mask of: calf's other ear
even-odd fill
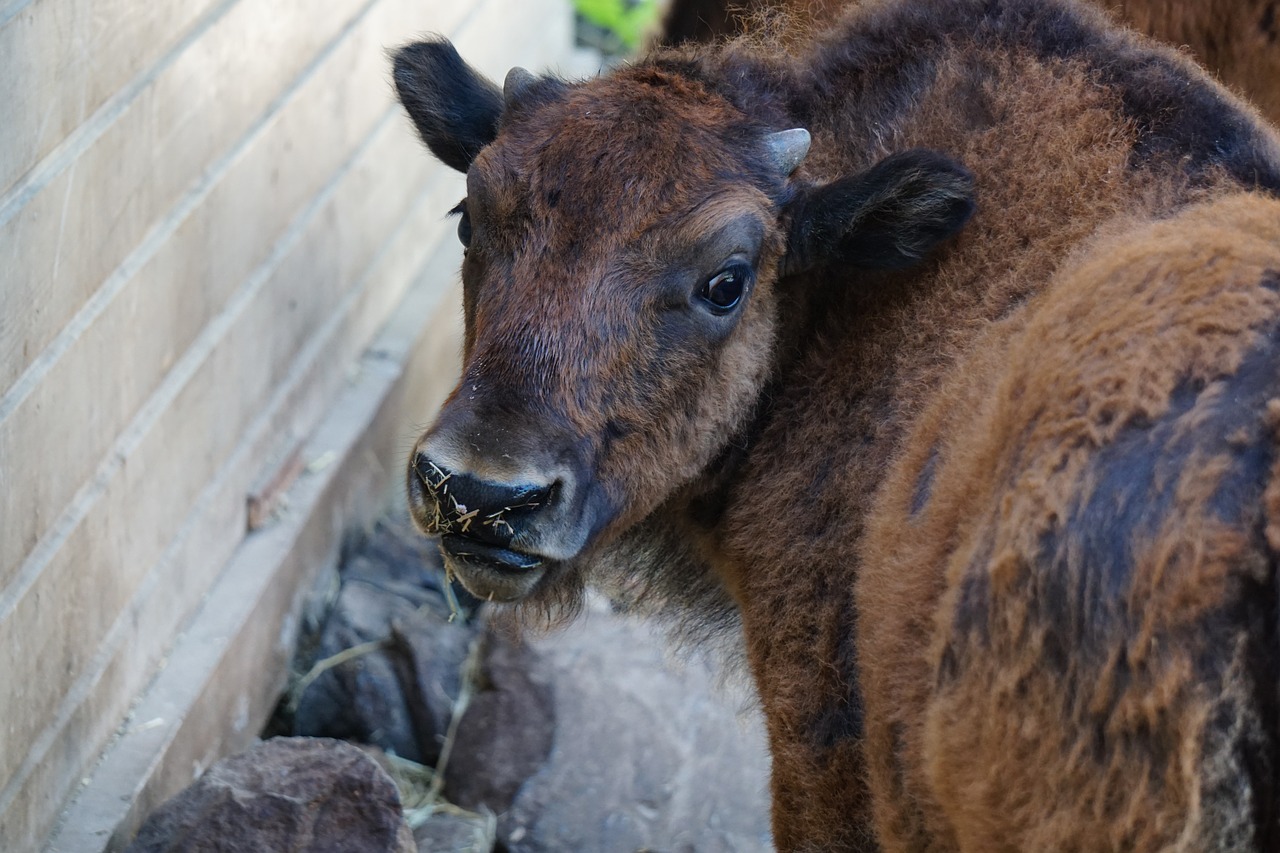
[[[975,211],[973,175],[959,163],[936,152],[920,149],[891,155],[863,173],[802,192],[791,205],[787,252],[781,271],[787,276],[825,265],[849,266],[871,270],[904,269],[922,260],[934,248],[960,230]]]
[[[503,106],[503,96],[497,86],[465,63],[450,42],[442,38],[407,45],[395,52],[393,59],[393,76],[398,95],[427,147],[443,163],[461,172],[467,171],[478,152],[495,138]]]

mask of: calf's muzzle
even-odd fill
[[[493,545],[508,547],[517,532],[517,526],[541,508],[550,504],[555,485],[494,483],[466,473],[452,472],[420,452],[414,456],[410,493],[417,492],[415,503],[420,504],[421,517],[440,534],[469,537]]]
[[[556,527],[564,510],[564,497],[574,488],[559,477],[547,477],[548,481],[532,482],[527,474],[505,483],[500,475],[490,479],[494,472],[477,473],[454,461],[433,456],[429,442],[413,453],[408,472],[409,507],[418,526],[429,534],[439,535],[446,562],[467,588],[480,597],[511,601],[526,596],[542,577],[551,561],[542,551],[548,527]]]

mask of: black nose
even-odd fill
[[[451,472],[419,453],[414,458],[414,469],[423,487],[424,496],[428,502],[434,502],[438,513],[440,532],[457,534],[505,546],[509,544],[521,520],[525,517],[550,503],[555,485],[497,483],[480,479],[471,475]]]

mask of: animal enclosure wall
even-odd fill
[[[565,0],[153,0],[0,0],[0,851],[36,850],[46,843],[71,795],[114,766],[108,744],[146,731],[159,747],[131,759],[139,768],[115,799],[146,804],[173,792],[220,754],[252,738],[283,673],[283,652],[295,632],[299,593],[315,568],[297,568],[275,600],[255,591],[254,630],[238,640],[206,629],[221,602],[248,598],[227,567],[267,576],[288,561],[247,533],[247,496],[290,466],[344,472],[346,457],[366,453],[370,495],[399,479],[397,447],[447,385],[457,345],[453,224],[442,215],[462,194],[461,178],[428,158],[394,100],[385,50],[428,30],[451,36],[468,59],[499,79],[509,65],[555,66],[569,50],[570,15]],[[217,648],[197,691],[153,718],[126,718],[144,688],[172,677],[185,635],[201,654]],[[353,429],[351,445],[320,454],[309,439],[334,418],[340,400],[364,401],[391,439],[367,448]],[[318,500],[300,509],[324,516],[308,546],[318,559],[331,556],[343,528],[372,510],[353,499]],[[111,835],[75,835],[75,806],[66,814],[58,850],[107,845]],[[426,350],[442,357],[402,378],[403,362]],[[374,347],[390,321],[402,346]]]

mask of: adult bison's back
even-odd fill
[[[410,46],[396,56],[396,87],[429,148],[468,177],[460,215],[466,335],[462,380],[416,448],[408,472],[411,507],[423,529],[440,533],[447,563],[480,596],[570,610],[587,580],[645,597],[655,608],[710,629],[740,626],[770,731],[775,839],[781,850],[897,850],[1263,848],[1276,840],[1277,761],[1274,537],[1277,290],[1280,146],[1272,130],[1186,58],[1115,27],[1095,9],[1063,0],[887,0],[865,4],[799,54],[746,46],[667,52],[578,85],[513,71],[501,89],[476,74],[442,41]]]
[[[1115,14],[1118,20],[1165,43],[1188,48],[1194,57],[1223,81],[1255,103],[1272,123],[1280,122],[1280,0],[1097,0],[1096,5]],[[859,0],[673,0],[665,15],[659,41],[669,46],[692,41],[703,42],[740,35],[765,16],[784,12],[787,26],[804,31],[832,22],[841,10]]]

